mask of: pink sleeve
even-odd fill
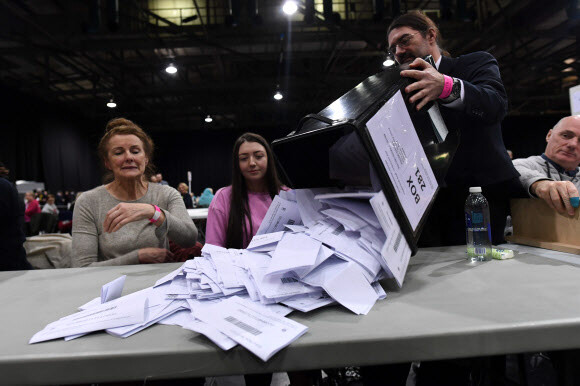
[[[25,215],[30,217],[35,214],[40,212],[40,206],[36,200],[32,200],[26,208],[25,211]]]
[[[226,211],[227,207],[225,204],[226,198],[224,193],[221,189],[215,195],[209,207],[206,226],[205,243],[225,247],[226,239],[226,234],[228,222],[228,218],[229,210]]]

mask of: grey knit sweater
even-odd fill
[[[197,239],[197,230],[188,214],[181,196],[176,190],[168,186],[150,183],[146,194],[139,199],[132,201],[121,201],[113,197],[103,185],[82,194],[76,202],[73,217],[72,267],[139,264],[138,249],[152,247],[169,249],[168,238],[184,248],[194,246]],[[166,219],[162,225],[158,227],[152,224],[146,219],[129,223],[114,233],[104,233],[103,226],[107,212],[121,202],[155,204],[164,212]]]
[[[523,186],[531,197],[535,197],[530,191],[531,185],[535,182],[541,180],[566,181],[571,181],[580,191],[580,180],[577,176],[573,177],[568,176],[566,173],[559,172],[554,165],[544,159],[540,156],[531,156],[531,157],[512,160],[515,168],[520,174],[519,179]]]

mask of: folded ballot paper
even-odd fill
[[[240,345],[265,361],[308,331],[308,327],[285,317],[295,310],[306,312],[336,303],[357,314],[367,314],[376,302],[387,297],[379,282],[383,278],[392,278],[402,286],[411,251],[382,192],[354,192],[340,193],[335,190],[315,189],[281,191],[274,199],[256,235],[245,250],[229,249],[207,244],[202,248],[202,256],[185,262],[182,266],[161,278],[152,287],[120,297],[125,277],[104,285],[100,297],[79,307],[80,311],[51,323],[32,337],[29,344],[58,338],[73,339],[94,331],[104,330],[113,336],[126,338],[156,323],[180,326],[204,335],[225,351]]]

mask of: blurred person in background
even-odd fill
[[[42,213],[49,213],[58,216],[59,212],[59,211],[55,203],[55,196],[52,194],[48,194],[47,202],[46,203],[43,207],[42,209]]]
[[[39,202],[35,199],[33,192],[26,192],[25,195],[25,199],[26,203],[25,206],[24,219],[25,223],[29,223],[31,218],[34,214],[41,213],[41,210]]]
[[[56,195],[55,196],[55,204],[58,205],[66,205],[66,204],[62,191],[57,191]]]
[[[74,202],[78,197],[75,191],[70,190],[66,195],[67,202],[70,203]]]
[[[188,192],[188,185],[183,182],[181,182],[178,186],[178,191],[181,193],[186,209],[192,209],[194,208],[193,201],[191,196]]]
[[[202,193],[198,199],[197,204],[197,206],[202,208],[209,207],[214,197],[213,190],[210,188],[206,188]]]
[[[169,185],[169,183],[167,181],[163,180],[163,177],[161,173],[157,173],[156,176],[157,183],[161,184],[162,185]]]

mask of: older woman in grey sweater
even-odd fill
[[[150,174],[152,167],[151,161],[154,146],[150,137],[138,126],[129,120],[118,118],[109,122],[98,149],[100,157],[113,178],[111,182],[84,193],[77,199],[73,216],[73,267],[173,262],[173,255],[168,249],[168,238],[183,247],[194,246],[197,238],[197,231],[187,212],[180,194],[172,187],[149,183],[146,174]]]

